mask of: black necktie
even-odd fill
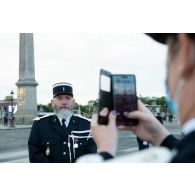
[[[66,119],[62,119],[62,125],[63,129],[66,129],[66,124],[65,123]]]

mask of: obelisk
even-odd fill
[[[17,88],[17,103],[16,122],[21,123],[26,123],[24,124],[32,123],[33,119],[37,116],[37,97],[36,88],[38,84],[35,80],[35,75],[34,54],[33,33],[20,33],[20,37],[19,56],[19,79],[17,83],[16,82]]]

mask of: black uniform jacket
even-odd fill
[[[171,162],[176,163],[190,163],[195,162],[195,130],[187,135],[183,139],[179,140],[178,140],[173,136],[171,135],[166,138],[165,139],[162,143],[161,146],[163,146],[167,147],[172,150],[176,150],[176,154],[173,158]]]
[[[39,163],[43,162],[68,163],[73,162],[82,155],[92,153],[97,153],[97,148],[90,134],[90,121],[87,120],[81,117],[76,116],[72,116],[69,123],[68,127],[66,129],[62,128],[62,127],[58,118],[56,115],[51,115],[49,116],[45,116],[34,120],[33,123],[30,135],[28,142],[29,156],[30,162],[34,162]]]

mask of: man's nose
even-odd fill
[[[67,101],[64,97],[62,100],[62,104],[66,104],[67,102]]]
[[[63,98],[62,100],[62,104],[65,105],[67,105],[68,102],[66,98]]]

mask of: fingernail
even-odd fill
[[[116,116],[116,111],[114,109],[112,112],[112,115]]]
[[[129,113],[127,112],[122,113],[125,115],[123,116],[129,116]]]
[[[100,115],[103,116],[107,116],[108,112],[109,112],[108,109],[109,108],[104,108],[100,111]]]

